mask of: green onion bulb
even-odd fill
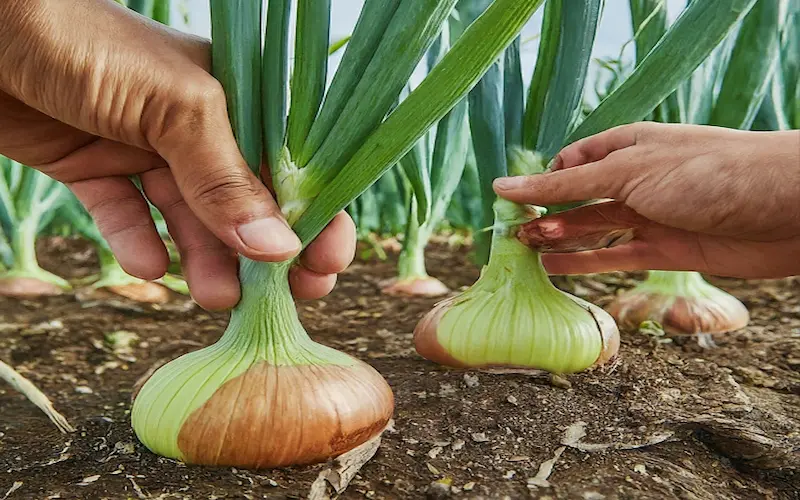
[[[738,299],[706,282],[699,273],[689,272],[650,271],[647,280],[617,297],[606,309],[618,322],[622,328],[636,330],[642,322],[649,320],[659,322],[666,331],[674,334],[723,333],[742,328],[748,324],[749,314],[746,308]]]
[[[219,341],[211,346],[185,355],[158,369],[135,396],[132,413],[132,423],[137,436],[149,449],[158,454],[196,464],[261,468],[314,463],[329,459],[366,442],[384,429],[393,413],[393,397],[389,386],[377,371],[355,358],[312,341],[299,322],[288,284],[289,263],[260,263],[241,258],[242,299],[233,312],[227,329]]]
[[[478,281],[462,294],[441,302],[420,321],[414,332],[415,348],[424,357],[441,364],[458,367],[509,366],[544,370],[555,373],[574,373],[605,363],[616,356],[619,346],[619,334],[613,319],[600,308],[557,289],[550,281],[541,263],[540,255],[519,242],[515,236],[518,225],[535,217],[521,206],[499,199],[495,204],[495,224],[490,258]]]

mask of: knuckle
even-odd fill
[[[252,182],[244,175],[228,171],[214,171],[207,175],[197,178],[190,187],[190,196],[198,203],[210,206],[225,206],[239,201],[258,196],[258,192]]]
[[[210,118],[225,112],[226,106],[225,94],[221,84],[208,74],[199,75],[193,74],[182,79],[173,85],[167,99],[151,99],[145,107],[142,121],[145,135],[151,144],[156,145],[165,143],[169,144],[173,140],[178,141],[187,136],[196,136],[204,133],[211,122]]]
[[[108,240],[127,232],[147,228],[152,224],[149,214],[142,200],[132,197],[114,198],[110,197],[86,207],[93,218],[102,235]]]
[[[222,85],[215,79],[209,75],[203,78],[195,78],[189,79],[183,82],[181,90],[182,101],[185,106],[190,109],[208,110],[218,106],[225,104],[225,94]]]

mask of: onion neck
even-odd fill
[[[35,243],[37,232],[38,219],[29,217],[22,220],[18,226],[16,234],[13,236],[11,244],[14,257],[14,263],[11,270],[23,272],[35,272],[40,270],[35,251]]]
[[[408,216],[402,249],[398,259],[398,276],[400,280],[419,278],[425,278],[429,276],[426,269],[425,262],[425,251],[430,235],[427,223],[419,224],[417,217],[417,205],[416,198],[412,198],[412,200]]]
[[[550,290],[555,293],[559,293],[552,284],[541,262],[541,255],[518,241],[516,234],[520,225],[539,216],[523,206],[499,198],[494,205],[495,217],[491,245],[491,251],[488,263],[483,269],[480,281],[490,283],[494,289],[505,285],[522,286],[535,291],[536,294],[545,293]]]
[[[288,274],[293,261],[274,263],[258,262],[240,256],[241,300],[232,311],[229,324],[218,345],[237,350],[243,350],[266,362],[276,365],[298,365],[321,364],[353,365],[354,360],[345,354],[316,343],[311,340],[299,320],[288,280]]]
[[[704,280],[701,274],[697,272],[679,271],[649,271],[647,279],[636,288],[637,291],[651,293],[656,293],[669,296],[692,297],[703,297],[707,295],[707,289],[712,286]]]

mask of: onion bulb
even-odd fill
[[[0,280],[0,296],[22,299],[27,299],[39,297],[59,295],[64,292],[64,288],[49,280],[43,280],[35,277],[21,276],[3,276]]]
[[[745,306],[736,298],[705,281],[699,273],[689,272],[650,271],[647,280],[617,297],[606,309],[617,321],[622,328],[636,330],[642,322],[649,320],[659,322],[666,331],[674,334],[723,333],[745,327],[749,320],[749,314]]]
[[[131,422],[138,437],[154,453],[196,464],[264,468],[321,462],[350,450],[377,435],[385,428],[393,412],[393,396],[386,381],[370,366],[350,356],[312,341],[299,322],[289,288],[287,263],[259,263],[242,258],[242,299],[233,312],[227,329],[219,341],[211,346],[185,355],[159,368],[144,384],[134,399]]]
[[[489,262],[484,268],[478,281],[464,293],[441,302],[420,321],[414,332],[416,350],[424,357],[441,364],[458,367],[512,366],[544,370],[555,373],[573,373],[607,362],[615,356],[619,347],[619,334],[613,319],[600,308],[559,290],[552,285],[541,263],[540,255],[519,242],[515,236],[518,225],[536,216],[523,207],[504,200],[498,200],[495,204],[496,219]]]
[[[430,276],[424,276],[422,277],[396,278],[388,281],[382,284],[381,291],[387,295],[402,296],[435,297],[446,295],[450,292],[449,288],[439,280]]]
[[[101,266],[101,275],[99,280],[93,284],[93,289],[104,290],[137,302],[146,303],[162,304],[170,301],[170,294],[168,289],[160,284],[146,281],[129,275],[122,268],[111,251],[103,245],[98,245],[97,250]]]

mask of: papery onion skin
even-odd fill
[[[0,278],[0,296],[10,297],[20,299],[29,299],[39,297],[61,295],[65,290],[53,283],[36,278],[28,277],[8,277],[6,278]]]
[[[327,460],[351,449],[379,434],[386,426],[393,412],[392,391],[380,374],[368,365],[350,356],[312,341],[299,322],[288,284],[288,263],[258,263],[242,258],[242,297],[222,338],[212,346],[187,354],[161,367],[142,385],[133,402],[132,423],[139,440],[155,453],[195,464],[257,468],[307,464]]]
[[[274,366],[259,362],[241,376],[227,382],[202,406],[193,412],[182,426],[178,439],[178,445],[186,462],[219,466],[236,466],[256,469],[317,463],[339,455],[371,439],[384,429],[392,415],[393,403],[391,391],[385,381],[374,369],[363,363],[347,366]]]
[[[652,271],[647,281],[617,297],[605,308],[617,321],[621,328],[628,330],[637,330],[643,321],[656,321],[669,333],[679,335],[688,335],[700,333],[719,334],[736,330],[745,327],[749,321],[749,314],[745,306],[736,298],[704,281],[698,273]]]

